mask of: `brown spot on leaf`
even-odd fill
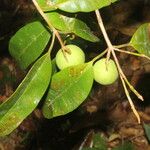
[[[54,90],[58,90],[63,86],[64,86],[65,83],[64,80],[61,80],[57,82],[53,82],[51,86],[52,89]]]
[[[81,75],[84,70],[86,66],[85,65],[77,68],[74,67],[70,68],[69,73],[70,76],[72,77],[76,77],[80,75]]]

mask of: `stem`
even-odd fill
[[[92,62],[94,62],[101,57],[106,53],[107,53],[107,50],[109,49],[107,49],[101,53],[97,56],[92,59]]]
[[[144,100],[142,96],[142,95],[139,94],[129,82],[122,70],[120,66],[119,62],[114,51],[115,50],[112,50],[112,54],[116,63],[118,70],[120,74],[123,78],[124,80],[127,84],[131,90],[139,99],[143,101]]]
[[[113,45],[113,47],[117,48],[121,48],[130,46],[130,44],[128,43],[124,43],[126,44],[117,45]]]
[[[62,48],[64,47],[64,44],[59,33],[53,26],[50,21],[49,21],[44,13],[36,1],[37,0],[32,0],[32,1],[34,4],[36,8],[40,14],[46,22],[51,29],[54,33],[58,39]]]
[[[107,52],[107,59],[106,63],[107,63],[109,58],[110,58],[110,54],[112,53],[114,59],[117,66],[120,77],[125,91],[125,93],[127,97],[130,104],[131,108],[133,111],[133,112],[137,118],[138,122],[139,124],[140,122],[140,118],[138,113],[135,108],[131,98],[127,89],[126,85],[127,84],[129,87],[136,95],[139,99],[143,100],[143,98],[134,88],[128,81],[121,68],[119,62],[117,58],[114,49],[115,51],[115,47],[112,46],[114,45],[112,45],[105,29],[101,16],[98,10],[95,11],[99,26],[101,30],[106,42],[108,47]],[[120,45],[120,47],[129,46],[129,44],[123,44],[125,45]],[[125,83],[126,81],[126,84]]]
[[[135,108],[134,104],[130,96],[128,91],[124,80],[122,76],[120,74],[120,76],[122,83],[122,84],[124,88],[125,93],[130,104],[132,110],[137,119],[139,124],[140,124],[141,120],[140,122],[140,117],[136,109]]]
[[[100,14],[99,10],[96,10],[95,12],[99,26],[101,30],[103,35],[108,47],[107,58],[106,65],[110,57],[111,52],[114,48],[111,42],[110,41],[110,40],[104,26],[101,15]]]
[[[131,90],[138,98],[139,99],[142,101],[144,101],[144,99],[142,95],[140,94],[139,93],[130,83],[127,79],[128,78],[124,79],[127,84]],[[125,75],[124,74],[124,76],[125,76]]]
[[[120,76],[122,83],[122,84],[124,88],[125,93],[130,104],[132,110],[136,117],[137,117],[138,123],[140,123],[140,117],[136,109],[135,108],[135,107],[130,96],[125,83],[126,82],[129,87],[132,91],[133,92],[134,92],[137,97],[142,100],[143,100],[143,98],[134,88],[129,82],[123,72],[121,68],[118,60],[114,51],[114,48],[112,51],[112,54],[116,63]]]
[[[116,48],[113,50],[120,52],[125,53],[136,56],[145,58],[149,60],[150,60],[150,57],[147,56],[143,54],[136,53],[123,50]],[[116,47],[116,46],[115,45],[115,47]]]
[[[60,35],[58,31],[54,28],[50,21],[51,20],[48,20],[45,14],[36,1],[37,0],[32,0],[32,1],[34,4],[36,8],[40,14],[46,22],[56,36],[61,46],[63,54],[66,60],[68,61],[67,57],[66,56],[66,52],[70,53],[70,50],[66,49],[64,45],[63,40],[62,40]]]
[[[103,35],[108,47],[109,48],[113,48],[113,47],[106,32],[102,19],[100,14],[99,10],[97,10],[95,11],[98,23]]]
[[[55,33],[53,32],[51,43],[51,44],[48,51],[49,55],[50,55],[51,52],[54,45],[55,39]]]

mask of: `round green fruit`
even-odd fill
[[[95,81],[103,85],[108,85],[114,83],[118,77],[118,71],[116,65],[113,60],[110,59],[110,61],[109,59],[106,67],[106,58],[103,58],[101,59],[95,63],[93,67],[94,73],[94,77]]]
[[[74,45],[66,45],[65,47],[71,51],[68,53],[66,51],[65,55],[66,53],[66,58],[65,58],[61,48],[60,50],[59,50],[56,55],[56,63],[59,69],[61,70],[67,67],[75,65],[83,64],[85,61],[85,55],[84,53],[78,46]]]

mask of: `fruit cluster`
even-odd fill
[[[99,60],[93,65],[93,69],[94,77],[95,81],[103,85],[108,85],[113,83],[117,80],[118,76],[118,71],[115,62],[111,59],[109,59],[107,63],[106,58],[103,58]],[[65,49],[69,51],[64,54],[61,48],[56,55],[56,63],[59,69],[61,70],[70,66],[82,64],[85,62],[85,55],[83,51],[78,47],[74,45],[67,45],[66,44]]]

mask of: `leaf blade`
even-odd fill
[[[64,11],[71,12],[87,12],[94,11],[94,10],[102,8],[107,6],[111,4],[111,3],[117,1],[115,0],[81,0],[83,1],[79,0],[58,0],[58,2],[61,1],[59,2],[63,1],[62,3],[58,4],[58,8]]]
[[[68,17],[59,13],[55,12],[48,12],[50,13],[46,13],[46,15],[47,17],[55,28],[64,32],[71,33],[73,33],[82,38],[89,41],[94,42],[98,42],[99,40],[99,38],[95,36],[87,25],[82,21],[76,18],[70,17]]]
[[[39,21],[35,21],[35,22],[30,23],[26,25],[16,32],[16,33],[11,39],[9,43],[9,51],[12,56],[16,59],[22,69],[25,69],[40,56],[47,44],[51,36],[49,32],[46,29]]]
[[[118,0],[49,0],[46,4],[46,0],[43,2],[40,0],[38,0],[38,2],[41,8],[45,11],[49,11],[53,10],[58,9],[68,12],[74,13],[75,12],[90,12],[95,10],[98,9],[105,7],[111,4],[112,3],[116,2]]]
[[[64,115],[72,111],[78,107],[85,99],[88,95],[91,89],[93,82],[93,69],[91,64],[82,64],[84,65],[80,65],[67,68],[55,74],[52,78],[50,89],[44,105],[43,108],[43,113],[46,118],[50,118],[62,115]]]
[[[48,54],[42,56],[33,66],[25,78],[19,86],[11,97],[6,101],[0,105],[0,136],[3,136],[8,134],[14,130],[29,114],[33,111],[38,104],[40,100],[45,92],[48,86],[50,80],[51,72],[51,63]],[[39,86],[40,84],[40,88]]]
[[[150,56],[150,23],[146,23],[142,25],[141,25],[134,34],[131,39],[129,44],[133,47],[140,53],[145,55]]]

